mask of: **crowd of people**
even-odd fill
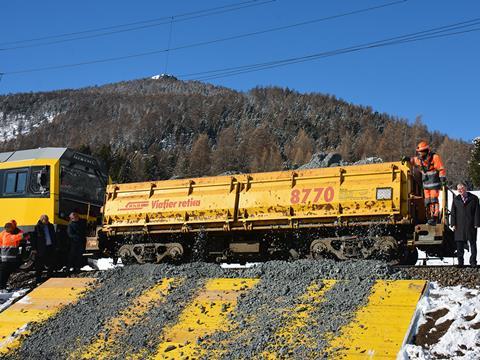
[[[7,284],[11,274],[17,270],[21,263],[21,252],[26,246],[28,241],[31,248],[31,257],[34,262],[35,274],[35,279],[37,283],[41,282],[44,271],[47,270],[47,277],[52,277],[54,270],[59,268],[58,258],[59,248],[59,243],[54,226],[51,224],[47,215],[43,214],[40,217],[32,233],[27,234],[17,227],[16,221],[12,220],[4,225],[4,229],[0,234],[0,292],[7,292]],[[76,212],[72,212],[69,216],[69,223],[67,227],[68,240],[66,245],[67,249],[67,261],[62,271],[78,273],[84,262],[83,254],[85,250],[86,240],[86,227],[85,223]]]

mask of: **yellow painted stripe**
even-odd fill
[[[259,279],[245,279],[241,278],[233,279],[219,278],[209,280],[191,303],[182,312],[177,323],[163,332],[162,337],[162,341],[157,350],[156,359],[193,359],[198,358],[203,355],[202,351],[197,345],[197,340],[202,337],[212,334],[217,331],[227,331],[233,324],[228,318],[228,314],[234,311],[236,306],[238,297],[250,289],[258,283]]]
[[[27,324],[31,323],[44,321],[58,311],[64,306],[77,301],[82,294],[89,286],[95,280],[91,278],[51,278],[18,301],[0,314],[0,354],[4,354],[16,348],[20,345],[20,335],[24,335],[28,334]]]
[[[70,354],[69,358],[74,359],[106,359],[110,358],[112,346],[118,343],[120,337],[128,332],[128,328],[140,322],[148,311],[157,306],[162,306],[171,290],[180,283],[183,279],[163,278],[161,282],[146,290],[137,297],[132,300],[132,304],[123,310],[115,317],[107,321],[106,324],[99,333],[94,341],[87,347]]]
[[[274,336],[274,341],[268,346],[266,351],[262,353],[262,358],[269,359],[279,359],[283,357],[278,351],[282,348],[288,348],[293,349],[301,345],[307,348],[315,349],[317,339],[307,332],[308,327],[315,324],[312,314],[320,304],[325,301],[324,295],[335,285],[336,280],[325,280],[321,283],[313,282],[307,289],[300,299],[299,304],[292,309],[288,309],[283,317],[284,326],[277,331]]]
[[[423,293],[427,282],[423,280],[403,280],[393,281],[379,280],[374,285],[367,304],[358,311],[354,320],[339,331],[341,335],[330,340],[329,349],[333,359],[396,359],[415,312],[417,304]]]

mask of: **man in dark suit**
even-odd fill
[[[463,183],[459,183],[457,186],[458,195],[454,197],[451,212],[451,224],[454,230],[454,237],[456,242],[458,262],[459,267],[463,267],[464,263],[464,253],[465,245],[468,241],[471,250],[470,265],[474,268],[477,264],[476,260],[477,256],[477,228],[480,227],[480,207],[478,197],[467,191],[467,186]]]
[[[40,219],[35,227],[35,236],[31,239],[32,251],[35,255],[35,263],[36,279],[37,283],[41,281],[42,273],[45,267],[47,267],[48,277],[52,277],[55,258],[56,240],[56,233],[53,224],[50,223],[47,215],[41,215]]]

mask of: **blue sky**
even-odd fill
[[[211,83],[245,91],[256,86],[281,86],[304,92],[327,93],[353,103],[371,106],[375,110],[413,121],[420,114],[429,128],[468,141],[480,134],[478,103],[480,99],[480,31],[461,35],[362,51],[292,65],[216,79],[207,80]],[[313,54],[418,31],[480,17],[480,1],[464,0],[409,0],[402,3],[373,11],[237,40],[169,52],[167,72],[176,76],[234,66],[238,66]],[[0,71],[5,73],[0,84],[0,94],[82,87],[151,76],[166,71],[166,53],[159,53],[154,55],[79,67],[22,74],[7,74],[20,70],[67,64],[164,49],[168,47],[170,24],[106,36],[37,47],[0,51]],[[3,2],[0,26],[0,48],[12,47],[8,42],[164,17],[242,2],[209,0],[199,1],[115,1],[111,0],[93,1],[28,0]],[[173,23],[171,47],[179,46],[248,33],[376,6],[394,1],[353,1],[277,0],[265,4],[225,13]]]

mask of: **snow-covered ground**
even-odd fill
[[[123,265],[120,258],[115,266],[113,263],[113,259],[111,258],[101,258],[99,259],[89,259],[88,261],[88,265],[85,266],[80,270],[85,271],[104,270],[108,270],[117,267],[123,266]]]
[[[456,265],[458,262],[456,258],[446,258],[442,259],[428,259],[425,265]],[[427,258],[425,252],[419,250],[419,259],[415,265],[423,265],[423,259]],[[464,260],[465,264],[469,265],[470,251],[466,250],[464,254]],[[448,199],[448,208],[451,209],[453,198],[452,194],[450,192]],[[477,233],[477,249],[480,249],[480,230]],[[480,191],[472,191],[470,192],[480,198]],[[480,251],[477,251],[477,264],[480,264]],[[456,190],[454,194],[457,194]]]
[[[420,316],[414,330],[417,338],[417,345],[407,344],[399,354],[398,359],[427,360],[442,358],[443,359],[453,359],[476,360],[480,359],[480,289],[469,289],[461,286],[451,287],[441,287],[431,282],[428,294],[418,303],[417,310]]]
[[[23,114],[5,114],[4,112],[0,112],[0,136],[2,136],[4,141],[12,140],[16,138],[20,135],[25,135],[42,125],[51,123],[60,113],[45,112],[42,116],[37,117],[27,116]]]

